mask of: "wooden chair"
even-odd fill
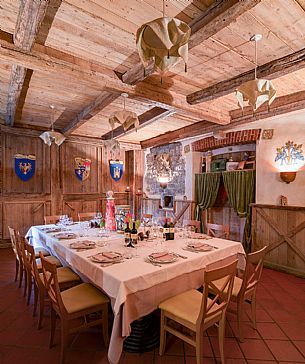
[[[31,275],[34,282],[34,303],[33,316],[35,316],[37,310],[38,302],[39,300],[39,309],[38,330],[42,327],[43,316],[44,312],[44,307],[46,295],[41,265],[38,269],[37,262],[35,255],[35,251],[32,245],[30,245],[25,239],[23,242],[25,250],[26,258],[29,262],[31,266]],[[67,267],[57,267],[58,282],[61,291],[62,290],[72,287],[82,282],[80,278],[74,271]]]
[[[201,222],[197,220],[183,220],[183,225],[187,227],[190,226],[195,228],[196,232],[200,231],[200,228]]]
[[[78,213],[78,217],[79,221],[87,221],[95,218],[96,214],[96,212],[87,212],[83,213]]]
[[[231,301],[237,303],[237,312],[238,324],[239,340],[243,342],[243,337],[241,328],[242,310],[243,304],[246,300],[251,302],[251,307],[252,321],[253,327],[256,331],[256,292],[257,288],[262,272],[263,267],[263,263],[267,247],[266,246],[258,251],[248,254],[246,258],[246,267],[244,273],[243,278],[235,277],[233,287]],[[223,281],[218,281],[220,282],[215,283],[215,287],[219,288]]]
[[[60,218],[60,215],[53,215],[51,216],[44,216],[44,221],[45,225],[51,224],[55,224],[59,222]]]
[[[226,311],[231,295],[237,263],[237,259],[230,264],[213,270],[203,272],[203,294],[197,290],[193,289],[168,299],[160,304],[161,314],[160,343],[159,354],[163,355],[165,349],[166,339],[166,333],[168,332],[183,340],[196,348],[196,363],[201,364],[203,347],[202,342],[203,332],[213,325],[218,323],[219,341],[221,363],[224,364],[224,352],[223,347],[225,328]],[[214,282],[222,278],[222,284],[220,288],[217,288],[217,293],[212,301],[208,296],[210,287],[215,287]],[[178,328],[170,323],[174,321],[179,324]],[[193,335],[185,333],[188,329]]]
[[[230,229],[229,225],[223,225],[207,223],[207,234],[211,236],[220,238],[229,239],[230,233]]]
[[[102,325],[103,329],[103,337],[105,345],[108,346],[109,342],[108,329],[108,305],[110,301],[104,294],[92,285],[88,283],[82,283],[78,285],[61,292],[60,291],[57,272],[56,265],[51,263],[41,255],[43,277],[45,286],[51,301],[51,325],[50,348],[53,344],[56,322],[56,313],[61,321],[61,346],[60,363],[64,363],[65,351],[69,334],[86,328],[98,325]],[[93,313],[96,315],[92,315],[88,321],[88,316]],[[80,323],[77,319],[83,319]],[[75,326],[78,322],[79,326]],[[100,317],[99,313],[103,314]]]
[[[24,273],[24,268],[22,254],[19,242],[17,239],[17,237],[15,229],[8,227],[10,237],[13,251],[14,251],[15,257],[16,266],[15,275],[15,281],[17,281],[19,275],[19,288],[21,287]]]
[[[32,291],[33,280],[32,269],[32,256],[27,252],[25,247],[26,245],[26,238],[22,237],[19,236],[20,246],[25,272],[26,279],[25,283],[24,296],[26,296],[26,291],[27,293],[27,305],[29,305],[31,295]],[[50,255],[45,258],[52,262],[58,267],[61,267],[61,262],[55,257]],[[35,263],[40,270],[42,269],[41,267],[41,263],[40,258],[36,258],[36,253],[34,249],[33,250],[33,256],[35,259]],[[43,251],[42,251],[37,254],[39,255],[41,253],[43,256]]]

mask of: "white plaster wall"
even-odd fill
[[[280,195],[285,195],[288,199],[288,205],[295,206],[305,206],[305,170],[304,161],[300,161],[297,166],[298,171],[295,181],[289,184],[284,183],[280,178],[279,173],[282,167],[280,161],[275,162],[276,148],[283,146],[289,140],[299,144],[303,144],[303,151],[305,156],[305,118],[291,120],[285,119],[269,121],[265,128],[274,128],[274,134],[272,140],[259,140],[257,147],[257,166],[256,203],[261,204],[279,204]]]

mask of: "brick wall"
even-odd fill
[[[245,130],[230,132],[226,133],[224,139],[216,139],[214,136],[205,138],[192,143],[192,151],[201,152],[232,145],[245,144],[249,143],[254,142],[260,138],[261,129],[249,129]]]

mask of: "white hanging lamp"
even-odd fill
[[[136,42],[140,58],[145,68],[148,64],[149,60],[154,60],[155,69],[161,73],[167,71],[179,62],[181,58],[184,60],[185,66],[185,72],[187,68],[188,52],[188,43],[191,33],[191,28],[184,22],[178,19],[169,17],[165,17],[165,5],[163,0],[163,17],[154,20],[144,24],[137,30],[136,37]]]
[[[268,101],[269,106],[273,102],[276,96],[276,91],[273,86],[271,80],[261,79],[257,79],[257,42],[262,39],[262,34],[254,34],[249,40],[255,42],[255,78],[239,86],[236,90],[236,97],[238,101],[239,106],[243,109],[246,101],[253,109],[255,112],[264,102]]]
[[[40,137],[44,142],[46,144],[50,147],[53,142],[58,146],[60,146],[65,140],[66,139],[64,135],[59,132],[54,131],[54,109],[55,109],[53,105],[50,105],[52,112],[51,131],[47,131],[41,134]]]
[[[111,127],[112,131],[114,129],[116,124],[122,125],[124,129],[124,131],[128,130],[131,126],[133,126],[137,129],[139,126],[139,122],[137,114],[133,112],[129,111],[126,110],[126,108],[125,101],[128,96],[128,94],[126,93],[122,93],[121,96],[123,96],[124,100],[124,109],[113,113],[111,115],[109,118],[109,123]]]

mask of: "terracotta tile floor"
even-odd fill
[[[243,327],[245,339],[244,343],[239,343],[235,336],[237,330],[236,317],[232,314],[228,314],[225,345],[226,364],[282,364],[286,363],[292,364],[305,363],[305,280],[286,274],[267,269],[264,269],[260,286],[258,290],[257,331],[252,329],[249,319],[249,306],[245,304],[244,321]],[[1,288],[0,303],[0,364],[53,364],[59,362],[59,331],[56,332],[55,345],[52,349],[48,349],[49,331],[49,318],[46,317],[43,327],[39,332],[36,328],[37,318],[32,316],[32,305],[26,306],[22,291],[13,280],[15,265],[13,253],[8,249],[0,249],[0,284]],[[106,350],[103,345],[101,332],[97,328],[71,337],[66,360],[66,364],[97,364],[108,363]],[[195,352],[193,348],[177,339],[169,337],[166,353],[163,357],[159,356],[157,350],[143,354],[123,353],[120,364],[195,364]],[[217,329],[211,328],[203,338],[204,344],[204,354],[203,363],[210,364],[220,363],[217,336]]]

